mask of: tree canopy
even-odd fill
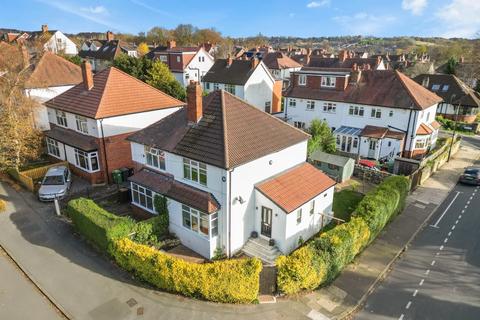
[[[186,98],[186,91],[184,87],[178,82],[170,71],[167,65],[162,62],[158,60],[153,62],[152,67],[148,69],[147,73],[148,75],[146,82],[150,85],[180,100],[184,101]]]
[[[327,122],[317,119],[313,119],[307,132],[311,135],[311,137],[308,142],[308,154],[309,156],[314,152],[318,150],[329,153],[334,153],[336,149],[335,139],[331,130],[328,126]]]
[[[126,54],[122,53],[113,61],[113,66],[145,82],[147,81],[148,77],[148,71],[152,65],[152,61],[145,57],[138,58],[130,56]]]

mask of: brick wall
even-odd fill
[[[281,112],[281,105],[282,91],[282,87],[283,81],[281,80],[275,80],[272,95],[272,104],[271,113],[276,113]]]
[[[100,137],[98,140],[99,148],[99,152],[102,164],[102,168],[105,170],[106,169],[105,162],[106,160],[108,167],[108,179],[111,184],[111,174],[113,170],[123,168],[121,167],[126,167],[130,168],[134,166],[131,156],[131,147],[130,142],[125,139],[133,133],[127,133],[119,135],[107,137],[105,139],[105,143],[106,157],[104,156],[104,152],[103,141]]]

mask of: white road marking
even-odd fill
[[[448,234],[448,236],[451,236],[452,232],[450,231]]]
[[[408,301],[407,305],[404,307],[407,309],[409,309],[411,305],[412,302],[410,301]]]
[[[413,294],[413,298],[414,297],[417,295],[418,291],[417,289],[413,292],[412,296]]]
[[[462,215],[459,215],[458,219],[461,219],[462,217]]]
[[[452,230],[454,230],[456,226],[454,224],[451,229]]]
[[[444,246],[442,244],[439,249],[442,250],[444,249]]]
[[[419,281],[419,286],[422,286],[424,282],[424,279],[421,279],[420,283]]]
[[[454,197],[450,203],[439,218],[433,226],[434,227],[438,227],[438,223],[442,220],[447,211],[449,210],[453,203],[456,199],[460,193],[461,192],[456,191],[456,193]]]
[[[473,196],[472,196],[468,199],[471,200],[473,199]]]
[[[462,215],[465,211],[465,209],[464,209],[461,211]]]
[[[404,314],[401,314],[400,318],[399,316],[399,320],[403,320],[404,316]]]
[[[448,242],[448,238],[445,238],[444,241],[444,243],[447,243]]]
[[[434,259],[431,263],[432,267],[436,262]]]
[[[425,273],[425,275],[428,275],[430,271],[430,269],[427,269]]]
[[[466,208],[470,203],[470,201],[467,201],[467,205]]]
[[[441,253],[437,252],[436,255],[437,256]]]
[[[458,224],[459,220],[456,220],[455,224]]]
[[[467,209],[468,207],[468,205],[464,205],[466,206],[463,208]]]

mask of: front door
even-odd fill
[[[368,157],[371,158],[375,158],[376,152],[377,140],[373,139],[370,139],[369,142],[369,146]]]
[[[262,206],[261,223],[261,234],[266,237],[270,238],[271,237],[272,223],[272,209]]]

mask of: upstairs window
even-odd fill
[[[205,88],[208,90],[210,90],[210,83],[208,82],[205,83]]]
[[[176,60],[179,64],[181,61],[181,57],[180,56],[176,56]]]
[[[374,118],[381,118],[381,109],[379,108],[372,108],[371,113],[371,117]]]
[[[298,209],[297,212],[296,220],[297,224],[297,225],[301,223],[302,219],[302,209]]]
[[[334,77],[321,77],[321,86],[324,87],[328,87],[330,88],[335,87],[336,83],[336,78]]]
[[[310,207],[310,212],[309,210],[310,215],[313,215],[314,213],[315,203],[314,199],[312,202],[311,200]]]
[[[434,91],[438,91],[440,89],[440,85],[438,84],[433,84],[432,87],[432,89],[430,90]]]
[[[323,107],[323,111],[325,112],[334,113],[336,112],[336,104],[330,103],[324,103]]]
[[[315,101],[311,100],[307,100],[306,109],[309,110],[314,110],[315,106]]]
[[[68,126],[66,115],[66,113],[62,111],[56,110],[56,116],[57,124],[61,126],[66,127]]]
[[[159,57],[161,62],[162,62],[166,63],[167,61],[167,56],[165,55],[160,55]]]
[[[390,111],[389,112],[389,117],[393,117],[394,112],[392,110]]]
[[[198,59],[199,62],[204,62],[205,61],[205,57],[203,56],[199,56]]]
[[[442,90],[443,92],[447,92],[449,88],[449,85],[443,85]]]
[[[289,107],[296,107],[296,99],[289,99],[289,102],[288,103]]]
[[[225,91],[226,91],[234,95],[235,95],[236,90],[235,89],[235,85],[229,84],[225,84]]]
[[[362,116],[364,116],[364,107],[358,106],[350,106],[349,109],[349,115]]]
[[[294,121],[294,127],[298,128],[299,129],[305,129],[305,122],[298,121]]]
[[[306,85],[306,75],[302,74],[301,73],[298,77],[298,84],[304,86]]]
[[[75,117],[76,119],[76,123],[77,131],[87,134],[88,134],[88,125],[87,118],[84,118],[86,117],[76,115]]]
[[[155,148],[151,148],[146,146],[145,149],[146,159],[146,163],[147,165],[158,169],[165,170],[165,156],[164,152],[160,151],[161,150]]]
[[[183,160],[183,164],[184,178],[201,184],[206,186],[207,184],[207,168],[206,164],[196,161],[184,158]]]

